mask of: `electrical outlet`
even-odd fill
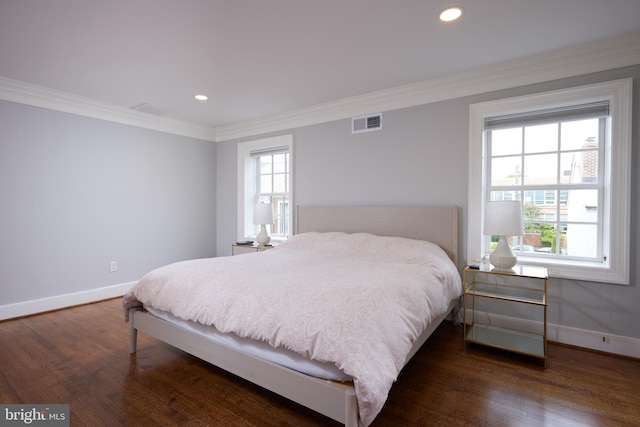
[[[118,270],[118,265],[117,261],[111,261],[113,262],[109,262],[109,271],[110,273],[117,272]]]

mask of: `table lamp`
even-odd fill
[[[254,205],[254,218],[253,220],[254,224],[261,226],[259,234],[256,237],[257,242],[261,245],[267,245],[271,239],[266,229],[266,224],[273,224],[274,221],[273,208],[271,203],[260,203]]]
[[[516,264],[517,258],[512,252],[507,240],[507,236],[523,236],[523,227],[522,204],[520,201],[488,201],[485,205],[484,230],[484,235],[495,235],[499,236],[499,240],[498,244],[491,254],[490,259],[491,264],[497,269],[502,270],[511,270]]]

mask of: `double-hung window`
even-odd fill
[[[275,240],[284,239],[292,233],[292,212],[293,206],[291,193],[292,172],[291,161],[293,145],[293,138],[291,134],[247,142],[238,144],[238,236],[241,239],[254,239],[259,230],[259,225],[253,224],[253,210],[256,203],[271,203],[274,213],[274,223],[267,226],[271,238]]]
[[[492,250],[497,236],[485,236],[481,230],[485,200],[519,200],[523,207],[524,236],[511,238],[512,247],[520,263],[547,265],[552,276],[615,283],[628,283],[629,259],[630,166],[631,80],[624,80],[553,92],[472,105],[470,127],[469,258],[478,259]]]

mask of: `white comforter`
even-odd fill
[[[392,385],[400,371],[415,340],[434,318],[446,311],[451,301],[459,297],[462,289],[457,269],[441,248],[429,242],[393,237],[381,237],[368,234],[322,233],[304,233],[293,237],[271,250],[239,256],[186,261],[173,264],[151,271],[129,292],[128,299],[134,299],[184,319],[215,326],[218,330],[268,342],[274,347],[282,347],[314,360],[333,363],[354,379],[361,424],[369,425],[382,408]]]

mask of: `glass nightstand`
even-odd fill
[[[251,252],[260,252],[275,247],[275,245],[263,245],[251,244],[247,245],[245,244],[241,244],[233,243],[232,246],[232,256],[237,255],[243,254]]]
[[[490,265],[484,264],[478,269],[467,267],[463,270],[464,296],[463,300],[464,312],[464,337],[465,341],[510,351],[542,359],[544,366],[546,366],[547,352],[547,297],[548,275],[546,267],[522,266],[516,265],[512,271],[507,271],[492,269]],[[489,311],[492,305],[491,301],[504,301],[508,304],[523,304],[540,308],[542,318],[542,322],[526,321],[522,324],[540,324],[539,330],[535,331],[525,330],[516,326],[507,327],[495,325],[489,320],[493,317]],[[476,309],[481,299],[485,301],[483,310]]]

